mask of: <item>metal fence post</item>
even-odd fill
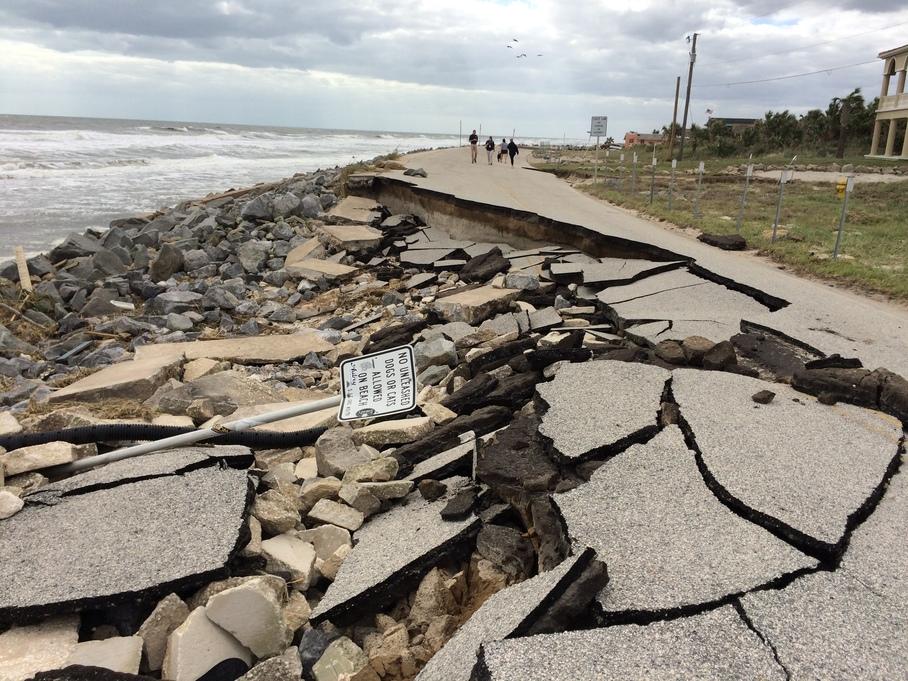
[[[745,182],[741,200],[741,204],[739,210],[736,223],[736,229],[737,233],[740,233],[742,224],[743,216],[746,205],[746,200],[750,181],[753,171],[753,164],[748,164],[745,175]]]
[[[702,211],[700,207],[702,192],[702,181],[704,169],[704,162],[700,160],[698,167],[698,175],[697,188],[695,194],[693,205],[693,217],[697,220],[702,219]]]
[[[847,178],[844,194],[842,208],[840,216],[838,230],[833,255],[833,259],[837,259],[839,252],[844,229],[845,220],[846,220],[847,207],[849,196],[853,189],[854,183],[854,177],[851,176]]]
[[[655,179],[656,163],[655,154],[652,160],[651,183],[649,201],[649,205],[652,205],[654,200]]]
[[[668,201],[668,210],[672,210],[673,197],[673,193],[675,181],[675,173],[677,165],[677,159],[672,159],[671,164],[671,171],[669,188]]]
[[[787,169],[783,169],[780,176],[779,189],[779,194],[774,221],[772,229],[771,243],[776,242],[777,230],[779,225],[780,217],[784,194],[784,186],[791,178],[791,171]]]
[[[632,176],[631,189],[632,193],[636,193],[637,187],[637,166],[638,156],[636,151],[633,154]]]

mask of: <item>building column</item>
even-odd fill
[[[880,98],[886,97],[888,94],[890,79],[890,75],[884,73],[882,84]]]
[[[903,94],[905,90],[906,78],[906,70],[904,69],[898,72],[898,77],[896,89],[895,94],[898,95]]]
[[[881,130],[881,121],[877,118],[875,121],[872,136],[872,140],[871,144],[870,155],[873,156],[877,155],[878,151],[879,141]]]
[[[893,155],[895,138],[897,119],[890,119],[888,129],[886,145],[884,155],[888,157]]]
[[[903,141],[901,156],[904,158],[908,158],[908,119],[904,119],[906,120],[906,129]]]

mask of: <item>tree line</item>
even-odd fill
[[[713,119],[706,126],[690,125],[686,142],[693,153],[703,152],[711,156],[724,157],[746,154],[760,155],[784,151],[809,151],[818,155],[834,155],[841,159],[849,146],[860,147],[859,153],[865,153],[869,148],[879,98],[866,102],[858,87],[845,97],[834,97],[825,110],[813,109],[798,117],[789,111],[769,111],[752,127],[736,131],[723,123],[722,119]],[[668,125],[652,132],[657,134],[661,132],[667,139],[672,126]]]

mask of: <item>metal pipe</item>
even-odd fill
[[[154,452],[191,444],[213,438],[225,433],[243,431],[262,425],[338,406],[343,398],[339,395],[333,397],[287,408],[218,425],[211,428],[206,428],[152,442],[136,445],[89,457],[48,469],[47,473],[54,476],[68,475],[101,465]]]

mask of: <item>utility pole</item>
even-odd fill
[[[690,53],[689,70],[686,89],[686,95],[679,149],[679,160],[683,160],[684,144],[689,110],[693,71],[696,58],[696,48],[698,33],[693,33],[692,45]]]
[[[674,141],[676,133],[677,113],[679,100],[680,86],[680,76],[676,76],[676,88],[675,92],[673,114],[670,131],[668,155],[668,160],[672,160]]]

